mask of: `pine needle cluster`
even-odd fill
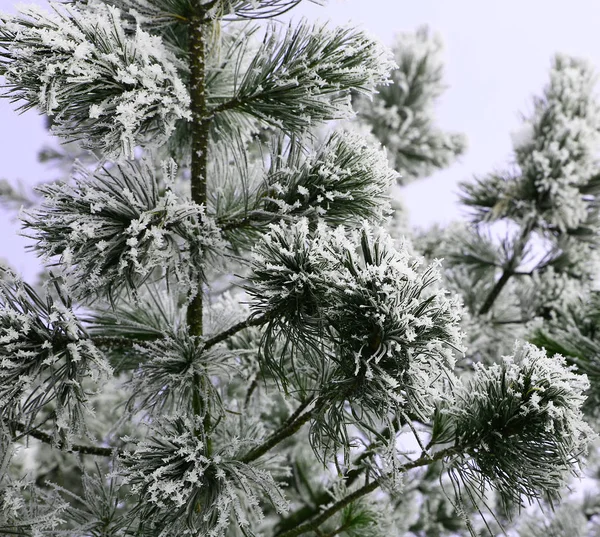
[[[78,430],[84,422],[83,413],[87,396],[82,381],[87,377],[97,380],[102,375],[109,375],[113,372],[104,357],[94,345],[76,316],[66,290],[55,281],[55,297],[48,293],[43,298],[27,284],[13,277],[0,279],[0,405],[3,409],[2,414],[13,420],[18,418],[31,422],[50,405],[53,409],[57,428],[68,434],[73,427]]]
[[[251,464],[246,464],[238,460],[244,443],[238,442],[223,447],[208,455],[206,444],[201,439],[202,421],[180,418],[173,418],[154,423],[150,439],[136,443],[135,449],[124,454],[122,458],[124,479],[141,498],[138,510],[139,521],[144,531],[153,527],[164,528],[158,535],[167,535],[176,530],[186,534],[216,536],[223,535],[232,523],[244,529],[248,535],[254,535],[252,529],[264,517],[258,501],[266,496],[280,513],[286,511],[288,506],[283,493],[269,473]]]
[[[189,119],[189,95],[178,71],[176,58],[167,50],[160,39],[138,28],[134,35],[126,35],[119,10],[94,1],[85,11],[73,6],[53,6],[54,14],[50,15],[32,6],[16,19],[3,19],[0,28],[0,43],[3,49],[0,73],[6,78],[11,97],[14,101],[25,100],[24,109],[38,107],[54,119],[54,133],[68,140],[79,140],[86,147],[99,149],[107,157],[132,156],[137,145],[158,147],[166,142],[179,119]]]
[[[477,366],[474,376],[456,391],[456,404],[444,411],[456,445],[465,446],[469,458],[459,455],[453,463],[453,472],[471,489],[469,494],[485,494],[485,485],[489,485],[500,494],[503,499],[519,506],[523,500],[557,500],[575,466],[577,460],[594,433],[584,419],[582,408],[589,385],[587,379],[567,366],[564,358],[558,355],[549,358],[545,351],[529,344],[516,347],[514,356],[504,357],[502,362],[488,367]]]
[[[81,167],[72,183],[56,183],[43,186],[37,190],[46,198],[41,208],[27,213],[24,218],[25,226],[33,230],[31,235],[37,242],[36,248],[49,259],[59,255],[63,267],[73,281],[73,287],[85,294],[93,293],[97,296],[111,296],[123,289],[135,292],[154,272],[172,274],[193,294],[197,293],[197,282],[202,280],[207,257],[213,249],[222,247],[220,231],[206,214],[204,208],[178,195],[172,188],[177,167],[172,162],[163,167],[162,181],[147,161],[131,161],[91,173]]]
[[[439,277],[434,266],[421,270],[406,252],[396,250],[391,239],[384,230],[365,224],[350,234],[342,228],[330,228],[321,223],[312,234],[306,220],[292,226],[274,225],[255,250],[251,294],[255,296],[254,311],[269,319],[263,342],[265,349],[282,334],[287,346],[313,350],[316,370],[321,374],[320,416],[314,439],[327,444],[340,434],[347,442],[345,404],[356,405],[351,413],[372,421],[396,417],[405,410],[425,416],[434,410],[438,382],[443,383],[453,366],[452,350],[460,346],[461,334],[459,330],[460,306],[433,285]],[[284,385],[290,381],[289,370],[295,367],[293,362],[287,364],[285,351],[280,357],[267,353],[267,365]]]

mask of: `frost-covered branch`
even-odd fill
[[[116,448],[109,448],[101,446],[96,446],[81,444],[67,444],[38,429],[26,426],[25,424],[14,421],[9,421],[4,423],[8,428],[21,431],[21,437],[25,436],[29,436],[62,451],[101,456],[106,457],[112,457],[120,451]]]
[[[41,186],[37,190],[46,197],[39,209],[25,212],[23,220],[31,238],[37,241],[36,248],[47,260],[59,256],[65,271],[72,277],[74,287],[80,296],[93,297],[111,297],[124,290],[135,293],[144,282],[151,281],[160,275],[174,278],[195,293],[204,277],[204,267],[211,250],[222,247],[221,234],[202,206],[176,194],[173,188],[177,167],[172,160],[165,162],[162,173],[158,173],[148,160],[140,160],[103,168],[92,173],[82,167],[78,168],[72,183],[57,183]]]
[[[522,259],[528,242],[529,242],[533,226],[533,222],[529,222],[524,224],[519,237],[513,246],[511,257],[508,259],[504,265],[503,271],[498,279],[483,302],[478,312],[479,315],[485,315],[490,311],[498,297],[512,276],[516,275],[516,271]]]
[[[0,73],[6,78],[9,98],[14,101],[24,101],[23,110],[35,107],[54,118],[53,132],[67,140],[82,142],[85,146],[98,149],[108,157],[133,157],[134,148],[141,143],[147,149],[164,145],[180,120],[189,120],[189,95],[179,73],[180,66],[176,57],[167,49],[159,38],[139,28],[132,34],[126,33],[120,11],[99,2],[91,2],[86,7],[51,3],[53,14],[36,7],[25,8],[22,15],[0,19]]]
[[[276,537],[296,537],[310,531],[317,533],[321,525],[348,505],[366,495],[378,489],[381,485],[383,478],[378,478],[364,485],[347,496],[333,504],[312,520],[301,524],[293,529],[277,534]],[[412,469],[428,465],[451,456],[461,450],[457,447],[450,447],[432,454],[434,455],[425,454],[413,461],[404,464],[402,468],[405,473]]]
[[[88,411],[87,404],[88,394],[82,383],[88,378],[94,382],[111,374],[112,370],[105,358],[94,345],[73,311],[72,303],[67,291],[56,280],[52,283],[57,297],[53,297],[48,290],[45,296],[40,296],[32,287],[10,275],[0,280],[0,413],[3,419],[13,420],[25,416],[28,422],[33,422],[36,416],[49,404],[54,405],[53,416],[57,429],[69,434],[73,430],[80,432],[85,430],[84,414]]]
[[[390,164],[399,173],[398,181],[403,184],[429,175],[438,169],[450,166],[466,150],[466,138],[463,134],[443,132],[434,122],[434,106],[445,88],[443,82],[442,43],[440,36],[431,33],[427,27],[421,27],[415,32],[398,34],[393,48],[394,58],[397,65],[391,72],[391,82],[381,86],[373,96],[355,97],[354,103],[358,112],[358,121],[366,126],[387,150]]]
[[[304,22],[294,28],[290,27],[283,36],[275,25],[269,27],[263,40],[244,73],[236,82],[233,94],[220,102],[212,102],[210,109],[215,116],[217,124],[231,114],[246,114],[278,128],[287,133],[301,135],[309,128],[325,121],[347,117],[352,113],[349,101],[349,90],[365,93],[371,92],[376,85],[385,81],[392,63],[386,51],[375,41],[352,29],[340,28],[330,31],[324,26],[312,26]]]

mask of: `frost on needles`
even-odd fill
[[[57,255],[78,293],[108,296],[123,289],[134,291],[157,270],[172,275],[194,294],[198,293],[196,285],[204,280],[203,268],[212,252],[219,251],[223,244],[219,230],[203,207],[177,194],[173,187],[177,171],[174,162],[166,162],[160,171],[153,168],[151,163],[143,161],[125,161],[112,168],[102,168],[91,174],[81,166],[72,179],[73,183],[54,183],[37,188],[45,201],[39,209],[24,214],[23,219],[26,229],[32,229],[30,236],[36,240],[38,251],[49,259]]]
[[[98,166],[78,164],[72,176],[38,187],[43,202],[23,212],[22,223],[51,272],[41,291],[5,271],[0,276],[0,532],[53,537],[69,535],[271,537],[402,534],[405,522],[396,508],[421,467],[457,488],[448,496],[455,506],[486,505],[488,487],[517,502],[556,497],[577,465],[591,435],[580,414],[588,381],[561,361],[532,346],[519,347],[496,365],[479,365],[465,379],[455,360],[462,356],[461,301],[443,288],[439,261],[423,263],[406,240],[394,240],[388,231],[390,187],[397,179],[384,151],[355,134],[327,131],[327,122],[352,117],[352,96],[374,97],[373,116],[396,117],[402,136],[390,137],[387,149],[402,172],[415,177],[447,163],[463,149],[460,140],[434,130],[428,109],[439,88],[439,65],[423,31],[397,61],[373,39],[355,29],[302,23],[283,26],[276,18],[297,4],[297,0],[110,0],[52,4],[53,13],[26,7],[21,15],[0,19],[0,72],[5,78],[4,95],[53,117],[54,134],[96,151]],[[27,441],[34,452],[30,481],[17,452]],[[408,434],[417,442],[419,453],[405,454],[400,440]],[[421,148],[422,164],[407,157],[410,145]],[[374,508],[368,495],[378,490],[385,508]],[[403,109],[386,104],[399,94],[407,98]],[[563,71],[576,86],[581,80],[566,67]],[[267,26],[255,26],[255,19],[271,19]]]
[[[20,17],[3,20],[0,29],[0,41],[3,45],[1,74],[5,77],[11,99],[27,101],[23,109],[38,107],[55,121],[55,134],[69,140],[80,140],[85,147],[97,148],[108,158],[124,155],[130,158],[136,145],[160,147],[168,139],[178,119],[189,118],[189,95],[175,65],[176,57],[168,51],[159,38],[138,28],[131,32],[126,31],[118,9],[96,2],[90,2],[85,9],[53,3],[51,15],[36,7],[28,7]]]

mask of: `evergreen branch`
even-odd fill
[[[374,491],[378,488],[385,477],[374,480],[345,497],[335,503],[313,520],[300,525],[292,529],[276,535],[276,537],[296,537],[310,531],[317,532],[320,525],[326,521],[345,507],[364,496]],[[404,465],[405,472],[415,468],[428,465],[460,451],[458,447],[451,447],[433,454],[435,455],[423,454],[419,458]]]
[[[206,340],[204,347],[205,349],[209,349],[217,344],[222,342],[233,335],[242,330],[254,326],[259,326],[269,321],[269,315],[265,313],[266,314],[255,316],[253,315],[218,334]]]
[[[253,100],[258,99],[258,96],[247,97],[243,102],[239,97],[235,97],[214,107],[210,109],[210,115],[214,116],[227,111],[234,110],[242,105],[246,105],[250,104]]]
[[[226,120],[224,112],[243,113],[281,129],[289,134],[301,134],[314,125],[327,120],[347,117],[351,112],[347,96],[351,90],[362,93],[370,93],[376,85],[386,80],[391,63],[386,52],[376,42],[353,30],[345,28],[328,31],[325,27],[313,26],[303,23],[294,30],[290,28],[282,36],[274,25],[268,28],[262,43],[235,88],[235,93],[224,101],[216,102],[210,110],[217,122]]]
[[[515,270],[523,254],[531,232],[535,223],[531,220],[524,224],[521,234],[516,242],[511,256],[507,263],[501,276],[496,282],[494,286],[486,298],[478,313],[480,315],[484,315],[489,312],[501,292],[511,277],[515,274]]]
[[[321,507],[329,503],[334,499],[334,493],[330,490],[324,490],[316,496],[313,501],[313,505],[305,505],[281,521],[278,525],[279,532],[284,532],[292,528],[316,515],[320,511]],[[373,449],[382,443],[379,441],[374,441],[363,452],[359,454],[352,464],[354,468],[346,471],[343,477],[344,483],[346,487],[350,487],[366,470],[367,466],[358,467],[359,464],[371,455]],[[388,439],[394,430],[387,426],[380,434],[381,438]]]
[[[133,158],[134,147],[141,145],[148,150],[162,146],[167,142],[178,121],[189,118],[189,98],[183,81],[179,75],[179,61],[158,36],[152,35],[141,29],[127,34],[120,10],[111,8],[104,3],[66,6],[55,2],[52,15],[31,7],[19,15],[0,19],[0,70],[6,81],[1,92],[13,102],[22,101],[21,110],[36,108],[53,118],[53,132],[68,141],[79,141],[87,148],[100,150],[110,161],[122,157]]]
[[[351,527],[351,523],[347,522],[328,533],[323,535],[322,537],[334,537],[344,531],[350,527]]]
[[[116,448],[108,448],[97,446],[92,446],[79,444],[67,445],[62,441],[56,442],[51,435],[39,430],[28,428],[25,424],[11,420],[8,425],[16,430],[22,431],[22,436],[30,436],[39,440],[44,443],[63,451],[70,452],[77,452],[83,454],[87,454],[100,456],[111,457],[118,451]]]
[[[230,221],[219,227],[224,232],[229,231],[252,225],[254,220],[249,216],[238,219]]]
[[[310,397],[302,402],[298,407],[285,421],[282,425],[282,427],[286,427],[292,423],[300,416],[304,409],[306,409],[313,401],[315,397]]]
[[[274,433],[263,443],[252,450],[239,460],[242,462],[247,464],[259,458],[281,442],[287,438],[293,436],[313,416],[314,410],[299,417],[293,421],[287,420],[281,428]]]
[[[267,314],[256,316],[251,316],[244,320],[219,333],[212,337],[207,339],[204,345],[204,349],[208,349],[222,342],[244,329],[255,326],[259,326],[267,322],[269,318]],[[149,341],[159,339],[159,335],[153,338],[150,337],[139,340],[121,336],[93,336],[91,339],[94,344],[99,347],[110,347],[129,348],[136,343]]]
[[[255,377],[248,388],[244,399],[244,404],[243,406],[244,410],[247,410],[251,400],[252,395],[256,389],[258,385],[258,382],[256,377]]]

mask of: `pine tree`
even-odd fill
[[[446,286],[463,297],[466,311],[462,321],[468,349],[463,363],[496,363],[498,355],[511,353],[511,340],[516,336],[546,349],[550,355],[565,356],[569,365],[587,374],[591,382],[584,410],[588,418],[597,426],[599,344],[597,339],[598,299],[595,284],[598,268],[598,150],[600,146],[600,102],[596,90],[597,74],[587,61],[558,54],[553,60],[549,81],[541,96],[534,99],[531,113],[522,117],[522,127],[513,133],[514,159],[508,171],[498,171],[462,184],[462,202],[471,212],[470,222],[443,229],[434,229],[418,238],[414,245],[428,257],[445,257],[444,278]],[[571,505],[559,511],[551,522],[543,522],[543,517],[520,521],[519,535],[586,535],[583,513],[590,519],[598,510],[592,501],[580,506]]]
[[[51,116],[54,134],[100,154],[98,165],[78,164],[68,180],[40,186],[41,204],[23,212],[23,225],[49,267],[46,285],[37,290],[6,269],[0,280],[0,532],[20,535],[195,536],[401,535],[409,529],[403,512],[414,488],[438,479],[447,490],[447,504],[437,503],[438,511],[460,513],[462,527],[475,531],[466,511],[485,507],[487,492],[494,489],[507,504],[558,498],[593,435],[581,411],[589,383],[559,356],[550,357],[532,344],[516,344],[511,355],[463,374],[456,364],[463,351],[460,301],[444,290],[438,262],[426,264],[384,230],[389,218],[388,190],[397,179],[384,152],[352,133],[335,132],[320,136],[315,129],[352,115],[351,96],[368,95],[388,79],[393,61],[381,46],[355,29],[308,25],[283,27],[276,19],[300,0],[88,0],[53,6],[52,14],[33,8],[0,20],[0,68],[7,96]],[[36,450],[33,464],[14,454],[25,444]],[[551,223],[564,232],[574,222],[568,219]],[[418,446],[416,453],[406,450],[407,436]]]

